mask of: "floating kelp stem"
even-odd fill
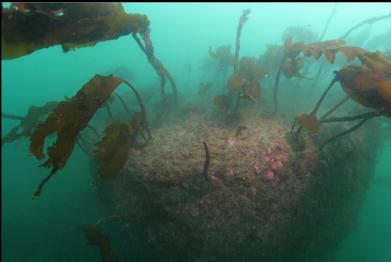
[[[322,41],[328,29],[332,19],[334,16],[338,3],[335,3],[331,12],[328,18],[324,28],[318,40],[318,41]],[[324,60],[321,65],[313,82],[312,87],[316,86],[322,71],[324,63]],[[299,84],[302,79],[300,78],[297,83],[295,87],[299,85]],[[307,69],[306,71],[308,71],[308,66]],[[305,72],[304,74],[306,74]]]
[[[132,114],[132,112],[125,102],[119,94],[115,93],[116,98],[117,97],[124,108],[129,117],[130,118]]]
[[[342,132],[330,138],[326,141],[320,146],[320,149],[322,149],[328,144],[332,142],[336,139],[340,137],[348,134],[356,130],[362,126],[367,120],[380,116],[381,116],[381,113],[377,112],[371,112],[369,113],[368,113],[361,115],[361,118],[358,118],[358,115],[354,120],[352,116],[350,119],[351,120],[338,120],[341,121],[352,121],[358,119],[363,119],[361,121],[349,129]],[[349,118],[344,118],[347,119]]]
[[[58,170],[58,167],[53,167],[49,175],[42,180],[37,189],[34,193],[33,195],[33,199],[34,199],[39,196],[41,195],[42,190],[45,185]]]
[[[316,118],[316,114],[321,104],[329,91],[335,83],[336,82],[338,81],[338,77],[336,76],[335,76],[326,89],[312,111],[309,115],[310,116],[312,116]],[[297,131],[296,133],[296,137],[298,137],[302,129],[302,126],[300,126]],[[296,121],[295,121],[292,127],[291,132],[292,132],[294,127],[296,123]],[[334,108],[333,112],[335,110]]]
[[[112,117],[112,113],[109,105],[107,101],[106,100],[105,105],[108,115],[109,119],[113,118]]]
[[[2,118],[4,118],[14,120],[22,120],[25,118],[23,117],[12,114],[10,114],[2,112]]]
[[[329,85],[324,92],[319,100],[315,106],[315,107],[311,113],[310,114],[315,116],[321,104],[329,91],[335,83],[336,82],[338,81],[338,77],[336,75],[332,80]]]
[[[234,60],[234,66],[233,64],[234,70],[234,74],[237,70],[237,66],[239,57],[240,47],[240,42],[241,32],[244,24],[248,19],[248,14],[249,14],[251,10],[249,9],[245,9],[244,11],[243,9],[242,15],[241,15],[237,29],[236,38],[236,44]]]
[[[177,91],[176,84],[172,76],[169,71],[168,71],[164,68],[165,73],[172,87],[174,96],[174,100],[175,104],[179,103],[177,101]],[[159,62],[160,64],[160,61]]]
[[[203,175],[208,181],[208,173],[210,162],[210,155],[208,147],[205,141],[203,142],[205,153],[205,160],[203,170]]]
[[[273,113],[276,113],[278,109],[278,101],[277,97],[278,95],[279,83],[280,77],[282,70],[284,64],[287,58],[287,56],[285,53],[282,59],[277,73],[275,82],[274,87],[273,96],[273,100],[274,106]]]
[[[343,117],[339,117],[331,118],[320,120],[320,123],[326,123],[341,122],[352,121],[362,119],[366,119],[382,115],[384,113],[382,112],[368,112],[359,115],[353,116]]]
[[[238,64],[240,49],[240,42],[241,32],[244,24],[248,19],[248,14],[250,13],[250,9],[244,9],[238,23],[238,24],[236,36],[236,43],[233,67],[234,71],[233,74],[234,76],[238,69]],[[239,107],[240,101],[240,92],[236,100],[235,107],[233,111],[229,110],[229,112],[235,114],[237,111]],[[233,100],[233,92],[229,92],[229,96],[231,101]],[[231,106],[233,103],[232,104],[231,102],[230,109],[233,107]]]
[[[321,75],[323,68],[326,63],[326,60],[323,60],[318,69],[317,73],[311,86],[311,90],[314,90],[314,88],[317,84],[319,80],[319,78]]]
[[[323,31],[320,37],[319,36],[319,41],[321,41],[325,35],[329,27],[331,21],[335,13],[337,5],[339,4],[337,3],[335,3],[326,23]]]
[[[160,79],[160,89],[162,97],[164,102],[167,103],[167,99],[165,91],[166,77],[163,72],[158,66],[155,61],[156,58],[154,58],[153,53],[147,51],[140,39],[135,32],[134,34],[133,32],[132,36],[136,42],[139,47],[147,57],[147,58],[149,62],[152,66],[159,77]]]
[[[144,46],[139,37],[133,32],[132,36],[140,48],[144,53],[147,57],[148,60],[161,80],[160,87],[162,96],[164,101],[167,102],[166,94],[165,93],[165,89],[166,79],[168,79],[170,83],[173,90],[174,101],[177,106],[177,91],[176,84],[171,75],[168,71],[163,65],[160,60],[155,57],[152,42],[149,35],[149,30],[146,30],[140,33],[144,41]]]
[[[366,24],[372,24],[379,21],[389,18],[391,18],[391,11],[389,14],[375,17],[370,18],[363,21],[354,26],[347,31],[344,35],[339,38],[341,39],[346,39],[349,34],[358,28]]]
[[[100,136],[98,132],[94,127],[89,124],[87,124],[87,126],[92,132],[93,130],[93,132],[99,139]]]
[[[125,80],[122,80],[125,84],[129,86],[136,96],[137,99],[140,106],[140,109],[144,125],[145,130],[146,129],[148,136],[148,138],[150,138],[152,137],[150,132],[148,123],[146,113],[145,107],[142,98],[136,89],[132,84]]]
[[[81,140],[80,138],[79,138],[76,143],[77,143],[77,144],[82,151],[87,155],[89,155],[87,150],[84,146],[84,144],[83,146],[81,142],[80,144]]]
[[[324,119],[331,114],[338,108],[342,105],[347,101],[349,100],[349,96],[347,96],[345,97],[332,108],[321,117],[320,116],[320,120]]]
[[[240,104],[240,93],[238,93],[236,99],[235,107],[232,113],[234,116],[237,112]]]

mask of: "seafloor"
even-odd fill
[[[284,120],[263,112],[256,106],[242,106],[239,115],[229,118],[217,110],[195,110],[191,107],[179,110],[180,114],[161,121],[152,128],[153,139],[142,150],[131,149],[130,158],[119,176],[101,190],[100,195],[115,214],[121,217],[121,228],[115,242],[121,242],[120,252],[131,261],[326,261],[343,238],[354,226],[374,169],[377,151],[381,141],[381,131],[370,123],[366,127],[336,141],[320,151],[318,143],[345,126],[325,127],[320,136],[306,133],[302,135],[303,150],[293,150],[287,138],[291,125]],[[203,171],[205,159],[204,140],[208,145],[210,158],[207,177]]]

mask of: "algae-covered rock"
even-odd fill
[[[142,150],[131,149],[127,166],[112,184],[105,188],[105,199],[128,224],[119,238],[126,242],[124,252],[135,261],[204,261],[323,261],[350,229],[358,212],[371,176],[375,157],[372,153],[377,143],[363,144],[364,130],[340,141],[333,147],[325,148],[329,151],[319,151],[314,139],[310,134],[304,137],[304,150],[296,151],[292,150],[286,138],[290,128],[283,120],[264,115],[256,111],[245,109],[245,116],[233,123],[192,112],[180,121],[169,122],[152,131],[154,139]],[[208,143],[210,160],[207,178],[203,174],[205,155],[203,141]]]

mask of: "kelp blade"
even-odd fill
[[[118,174],[126,162],[128,158],[129,151],[129,147],[137,131],[130,124],[122,123],[118,121],[113,121],[105,130],[105,136],[96,145],[94,156],[98,165],[96,184],[98,184],[115,176]]]
[[[45,140],[51,133],[57,133],[57,138],[53,145],[48,148],[47,153],[48,159],[41,165],[56,171],[61,169],[66,165],[67,161],[71,154],[76,143],[79,133],[84,129],[97,110],[110,96],[115,89],[123,80],[112,76],[105,76],[95,75],[92,79],[79,90],[75,96],[68,100],[60,102],[49,116],[44,123],[38,125],[30,137],[30,152],[39,160],[43,160],[45,156],[43,148]]]
[[[1,35],[2,55],[2,59],[12,59],[29,54],[40,49],[60,44],[65,52],[73,48],[91,46],[101,41],[111,40],[135,32],[146,31],[149,25],[149,20],[145,15],[125,13],[121,4],[115,3],[62,3],[63,16],[57,16],[51,15],[50,11],[45,12],[39,11],[22,12],[13,8],[2,8],[2,31]],[[49,5],[28,3],[40,11]]]

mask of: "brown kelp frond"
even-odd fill
[[[345,44],[344,40],[336,39],[335,40],[321,41],[316,42],[305,45],[302,50],[304,54],[305,55],[314,57],[315,59],[319,59],[322,54],[323,54],[330,63],[334,63],[335,55],[338,50],[338,48]]]
[[[342,53],[344,55],[348,62],[352,62],[355,58],[367,52],[366,50],[359,47],[353,46],[344,46],[345,42],[343,40],[335,39],[337,40],[332,40],[321,42],[312,43],[304,47],[303,52],[305,56],[311,56],[317,59],[323,54],[329,63],[333,64],[335,60],[335,57],[338,52]]]
[[[369,119],[380,116],[391,116],[391,81],[390,77],[391,67],[391,62],[378,52],[374,53],[367,52],[357,55],[361,61],[363,65],[349,65],[336,72],[334,78],[317,103],[315,107],[310,114],[303,114],[296,119],[295,124],[296,122],[301,126],[297,132],[298,135],[302,127],[311,131],[318,132],[320,127],[320,123],[343,122],[358,120],[362,120],[349,129],[331,137],[321,145],[321,148],[335,140],[335,139],[348,134],[356,130],[364,124]],[[320,121],[316,118],[316,114],[320,106],[326,95],[336,81],[339,81],[347,96],[339,102],[330,110],[322,116]],[[326,118],[348,99],[350,98],[362,105],[374,109],[375,111],[356,116],[352,116],[333,118]]]
[[[302,113],[304,114],[299,115],[296,120],[299,125],[309,131],[316,133],[320,131],[320,123],[318,119],[312,114]]]
[[[348,62],[352,62],[356,56],[357,58],[358,56],[367,52],[366,50],[359,47],[351,46],[341,46],[343,47],[339,47],[338,51],[340,51],[346,58]]]
[[[261,95],[261,87],[258,81],[254,81],[254,80],[244,86],[240,94],[240,99],[245,99],[253,101],[254,103],[258,103],[258,101]]]
[[[345,67],[337,72],[337,75],[343,89],[352,99],[364,106],[373,108],[378,111],[386,110],[387,114],[391,114],[391,80],[390,76],[391,68],[391,62],[379,52],[367,52],[358,56],[362,63],[362,65],[352,65]]]
[[[45,105],[41,107],[35,106],[30,106],[27,113],[25,117],[20,117],[20,121],[19,125],[15,127],[6,135],[2,139],[2,145],[5,143],[11,143],[24,137],[29,137],[33,130],[39,122],[40,118],[49,113],[57,106],[57,102],[53,101],[48,101]],[[2,114],[2,117],[6,117],[10,114]],[[17,120],[15,117],[13,119]]]
[[[280,62],[282,59],[284,55],[284,49],[282,46],[274,45],[267,45],[266,48],[267,48],[264,54],[260,56],[259,61],[262,66],[265,67],[266,70],[271,71],[272,71],[279,68]]]
[[[292,39],[289,35],[289,37],[287,37],[284,44],[285,52],[285,53],[288,57],[293,58],[297,57],[304,49],[304,45],[305,46],[303,41],[299,41],[294,43],[293,44]]]
[[[117,175],[120,171],[126,162],[129,156],[129,148],[133,142],[136,136],[137,127],[134,127],[130,124],[123,123],[118,121],[114,121],[104,130],[105,134],[101,141],[98,142],[94,151],[94,157],[98,166],[97,173],[97,177],[95,183],[97,185],[101,184],[102,182],[111,178]]]
[[[391,60],[386,57],[380,52],[376,51],[378,52],[365,52],[358,55],[358,57],[363,64],[373,71],[377,73],[384,74],[391,74]]]
[[[344,46],[345,41],[339,39],[323,41],[319,41],[311,43],[305,45],[302,41],[294,43],[293,44],[290,37],[288,37],[285,43],[285,51],[286,55],[292,59],[294,59],[298,57],[301,52],[308,57],[312,57],[318,60],[323,54],[329,63],[334,64],[336,53],[341,52],[345,56],[348,62],[352,62],[354,58],[367,52],[365,50],[359,47],[351,46]]]
[[[148,19],[145,15],[135,14],[127,14],[120,3],[58,3],[54,4],[40,3],[18,3],[18,9],[13,7],[9,8],[2,8],[2,59],[12,59],[29,54],[39,49],[45,48],[56,45],[61,45],[65,52],[71,49],[88,46],[92,46],[101,41],[111,40],[135,32],[145,31],[149,25]]]
[[[101,255],[102,259],[103,262],[117,262],[121,261],[121,258],[113,248],[110,240],[108,236],[102,230],[99,226],[99,220],[97,223],[85,225],[80,228],[85,235],[88,241],[88,244],[91,245],[98,247],[99,250]]]
[[[257,81],[264,77],[268,76],[268,71],[262,66],[261,65],[258,60],[253,57],[242,57],[240,60],[239,65],[239,69],[238,71],[243,74],[246,75],[246,78],[252,80],[257,80]]]
[[[293,77],[301,78],[306,79],[310,79],[310,78],[303,76],[300,71],[304,65],[304,62],[302,58],[298,57],[294,58],[287,58],[287,60],[283,65],[282,71],[285,77],[289,79],[290,79]]]
[[[228,83],[228,90],[230,93],[236,91],[241,91],[242,89],[246,84],[248,80],[245,74],[239,71],[240,72],[235,73],[229,78]]]
[[[70,156],[77,141],[78,134],[87,126],[89,121],[93,116],[98,108],[104,103],[118,85],[122,82],[120,79],[110,76],[104,76],[96,75],[79,90],[75,96],[68,100],[60,102],[49,116],[44,123],[38,125],[30,137],[30,151],[39,161],[45,158],[44,148],[43,148],[46,137],[53,133],[57,133],[57,138],[55,143],[47,149],[47,160],[41,165],[47,168],[51,168],[54,173],[64,167],[67,161]]]
[[[238,92],[241,99],[248,99],[256,103],[257,103],[261,93],[261,87],[259,83],[259,80],[267,75],[267,71],[263,68],[255,58],[249,57],[243,57],[240,61],[238,70],[230,78],[228,82],[228,90],[231,95],[234,92]]]
[[[225,45],[223,46],[219,46],[214,50],[210,45],[208,52],[209,56],[214,59],[218,61],[222,66],[226,66],[233,65],[234,60],[234,56],[231,52],[231,45]]]

